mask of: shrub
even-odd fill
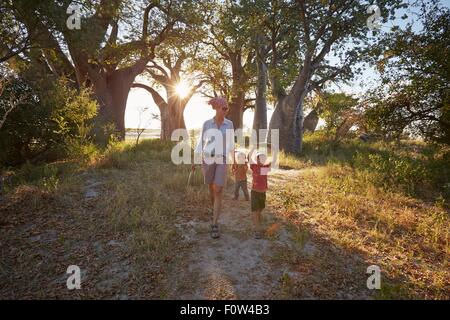
[[[43,161],[54,161],[68,156],[71,151],[75,151],[74,157],[86,153],[91,153],[92,149],[89,138],[92,127],[92,121],[97,112],[97,103],[91,99],[91,90],[83,89],[78,91],[71,87],[65,79],[61,79],[49,87],[43,85],[39,88],[34,88],[21,79],[17,79],[8,89],[3,92],[1,99],[8,99],[8,95],[26,95],[27,99],[21,102],[10,114],[0,132],[0,148],[4,151],[0,155],[0,165],[9,166],[14,166],[22,164],[28,161],[38,162]],[[81,150],[84,143],[91,151]]]
[[[365,173],[368,181],[370,181],[376,185],[385,188],[399,188],[410,194],[417,192],[417,186],[426,179],[426,170],[422,162],[416,159],[404,157],[398,157],[392,154],[372,153],[363,154],[362,152],[357,152],[354,157],[353,165],[359,170]]]

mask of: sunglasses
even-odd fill
[[[227,111],[230,109],[227,107],[223,107],[222,109],[223,111]]]

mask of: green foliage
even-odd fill
[[[58,188],[60,184],[61,176],[73,170],[73,165],[66,164],[60,163],[53,163],[37,165],[31,163],[28,161],[15,171],[12,176],[12,180],[8,187],[12,187],[22,185],[34,185],[42,188],[48,191],[54,191]]]
[[[362,183],[369,184],[388,190],[401,191],[407,194],[428,199],[441,199],[448,205],[450,201],[450,150],[442,145],[432,144],[407,140],[396,143],[382,141],[367,143],[354,139],[347,139],[338,144],[326,135],[325,129],[314,133],[305,135],[303,154],[299,159],[303,162],[296,165],[291,164],[290,167],[305,167],[313,165],[321,165],[336,164],[348,166],[354,169],[356,176]],[[288,163],[296,163],[292,158]],[[287,160],[282,158],[282,165]]]
[[[351,96],[344,93],[325,93],[321,99],[320,108],[318,112],[320,116],[325,122],[325,128],[329,136],[336,135],[338,129],[343,123],[352,113],[354,109],[357,104],[357,100]]]
[[[99,147],[92,142],[74,138],[67,138],[65,142],[65,153],[67,159],[75,160],[88,163],[92,161],[98,157],[100,151]]]
[[[64,139],[75,139],[84,140],[88,138],[92,125],[89,124],[90,120],[96,116],[98,107],[97,102],[91,99],[91,91],[87,89],[83,89],[78,92],[77,90],[70,88],[66,80],[63,78],[56,83],[56,85],[43,100],[43,103],[52,106],[51,120],[55,125],[53,132]]]
[[[365,154],[357,151],[353,159],[353,166],[366,174],[367,181],[371,181],[376,185],[388,189],[404,189],[404,191],[410,194],[414,194],[417,190],[416,189],[426,178],[426,169],[423,162],[417,159],[404,157],[402,158],[386,153],[371,153]]]
[[[50,107],[41,103],[35,91],[21,79],[12,79],[3,91],[0,99],[2,103],[8,103],[12,97],[26,96],[28,98],[21,102],[8,116],[5,123],[0,131],[0,163],[12,165],[21,163],[39,154],[47,149],[47,139],[52,135],[50,123],[51,111]]]
[[[76,90],[71,87],[64,78],[60,79],[48,89],[44,86],[36,89],[31,87],[25,80],[17,78],[4,91],[1,97],[2,101],[8,101],[11,96],[27,96],[11,113],[0,131],[0,148],[5,151],[0,154],[0,164],[7,165],[18,165],[27,161],[49,161],[59,159],[69,155],[74,158],[85,157],[93,154],[95,148],[90,145],[90,132],[92,128],[92,120],[97,112],[97,103],[90,98],[91,93],[88,89]]]
[[[371,104],[366,114],[367,123],[369,128],[384,135],[399,137],[403,132],[441,143],[450,144],[450,65],[448,57],[450,56],[450,9],[433,5],[430,9],[423,5],[420,12],[420,16],[424,27],[420,32],[414,32],[411,25],[404,30],[398,30],[390,35],[383,43],[385,51],[376,53],[379,57],[377,64],[384,84],[372,93]]]

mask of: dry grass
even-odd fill
[[[3,285],[0,294],[2,298],[163,298],[167,289],[165,279],[182,257],[180,237],[174,223],[183,210],[192,206],[200,208],[205,204],[204,193],[200,192],[201,179],[199,173],[193,178],[193,187],[186,191],[188,171],[186,166],[174,166],[170,160],[171,145],[154,140],[146,140],[136,147],[131,143],[123,143],[111,146],[104,154],[88,163],[84,162],[77,166],[58,163],[35,167],[26,167],[15,173],[15,179],[4,201],[0,202],[1,222],[1,252],[0,279]],[[70,291],[65,288],[65,268],[72,264],[79,264],[86,278],[82,278],[82,291]],[[98,195],[91,199],[85,196],[91,184]]]
[[[0,277],[2,298],[165,298],[171,284],[166,282],[184,256],[186,250],[174,222],[206,211],[208,200],[199,170],[194,174],[191,186],[186,186],[190,166],[174,166],[170,160],[171,145],[155,140],[145,140],[137,146],[127,143],[113,145],[105,152],[88,161],[55,163],[38,166],[26,165],[20,170],[8,174],[12,177],[0,206]],[[383,145],[362,146],[355,144],[336,149],[318,144],[305,144],[305,156],[299,158],[282,154],[280,167],[301,170],[297,175],[285,170],[277,185],[272,185],[268,198],[275,215],[273,226],[267,230],[267,236],[275,240],[283,222],[287,222],[294,250],[284,250],[273,256],[273,260],[286,262],[305,276],[301,282],[295,282],[288,272],[280,278],[280,298],[347,298],[362,297],[349,287],[365,286],[365,266],[372,264],[380,265],[382,272],[382,289],[377,294],[377,298],[404,298],[450,299],[449,253],[449,213],[445,197],[435,197],[439,192],[433,191],[428,200],[407,192],[416,188],[394,188],[391,183],[417,184],[415,172],[408,161],[426,161],[430,158],[445,159],[445,155],[415,155],[420,145],[394,151],[398,157],[406,157],[404,176],[389,176],[386,184],[380,184],[375,179],[384,179],[386,175],[365,170],[352,160],[355,152],[394,152]],[[86,276],[80,291],[68,291],[65,287],[65,270],[69,264],[79,264]],[[309,243],[322,244],[316,253],[307,255]],[[92,184],[97,196],[91,199],[85,195]],[[432,188],[431,174],[426,177],[424,186]],[[435,186],[445,186],[445,181],[437,179]]]
[[[449,239],[450,225],[448,212],[441,204],[430,204],[394,191],[388,191],[374,186],[359,178],[357,171],[347,166],[332,164],[303,170],[296,178],[288,182],[283,182],[283,187],[275,188],[270,198],[270,202],[280,217],[287,219],[291,225],[300,230],[295,237],[302,247],[309,232],[316,237],[331,243],[344,252],[362,257],[368,264],[376,264],[381,267],[383,278],[383,288],[378,293],[378,298],[399,298],[404,297],[434,299],[450,299]],[[292,256],[287,258],[295,263],[299,263]]]

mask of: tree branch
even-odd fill
[[[152,65],[148,66],[148,68],[154,68],[160,71],[165,77],[169,78],[169,76],[167,72],[163,67],[159,65],[153,60],[151,60]]]
[[[138,83],[133,83],[131,87],[134,88],[141,88],[146,90],[152,95],[153,99],[157,105],[160,109],[167,107],[167,103],[166,102],[156,90],[144,84]]]

